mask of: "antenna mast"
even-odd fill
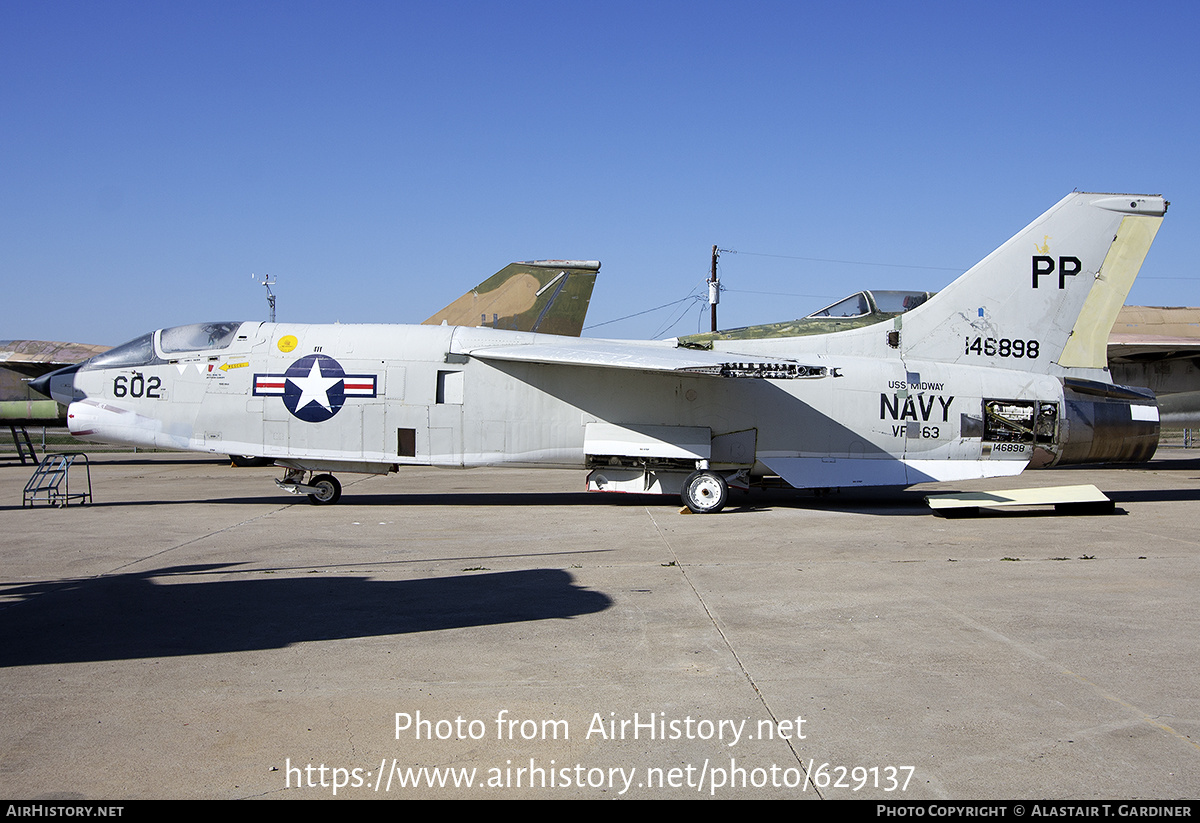
[[[268,275],[263,277],[261,283],[266,289],[269,312],[269,322],[276,323],[276,297],[270,288],[277,282]],[[252,274],[252,276],[258,283],[256,275]]]

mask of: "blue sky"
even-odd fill
[[[702,291],[712,245],[740,252],[722,255],[722,327],[795,318],[860,288],[939,289],[1073,189],[1164,194],[1173,203],[1129,303],[1200,306],[1200,182],[1197,175],[1200,12],[1187,3],[1109,3],[439,2],[0,2],[0,274],[6,287],[0,336],[116,344],[152,328],[213,319],[266,319],[265,295],[251,274],[275,276],[281,322],[418,322],[512,260],[547,258],[600,259],[589,325],[667,304],[670,308],[587,330],[593,336],[649,337],[696,332],[701,304],[675,302]]]

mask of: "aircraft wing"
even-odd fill
[[[41,399],[41,395],[31,387],[29,381],[89,358],[108,349],[110,347],[50,341],[7,340],[0,342],[0,421],[5,425],[53,425],[65,422],[65,407],[50,399]]]
[[[1110,363],[1156,361],[1200,357],[1200,309],[1184,307],[1125,306],[1121,308],[1108,340],[1107,352]]]
[[[1200,339],[1184,337],[1166,337],[1154,335],[1111,335],[1107,348],[1109,362],[1161,360],[1183,358],[1192,358],[1200,356]]]
[[[1181,307],[1123,306],[1109,337],[1107,348],[1108,364],[1114,379],[1128,385],[1149,387],[1157,395],[1161,424],[1170,426],[1193,427],[1200,425],[1200,384],[1194,362],[1200,357],[1200,308]]]
[[[9,370],[31,378],[38,377],[66,366],[81,362],[110,348],[106,346],[60,342],[25,340],[0,340],[0,368]]]
[[[457,345],[455,352],[486,360],[678,373],[731,377],[770,377],[775,379],[825,376],[827,368],[816,363],[808,364],[782,359],[740,358],[727,352],[715,352],[677,348],[672,344],[627,343],[616,340],[594,340],[581,338],[567,343],[532,343],[525,345]],[[814,361],[820,361],[820,356],[812,356]]]

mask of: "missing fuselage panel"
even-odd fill
[[[1054,442],[1058,418],[1058,403],[1017,400],[988,400],[983,401],[984,414],[982,439],[987,442],[1023,443],[1045,445]]]

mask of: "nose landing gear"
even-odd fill
[[[289,469],[282,480],[276,479],[277,486],[283,490],[293,494],[306,494],[311,502],[315,505],[330,505],[335,503],[340,499],[341,491],[341,484],[333,475],[325,474],[312,476],[307,483],[303,482],[305,471],[300,469]]]

